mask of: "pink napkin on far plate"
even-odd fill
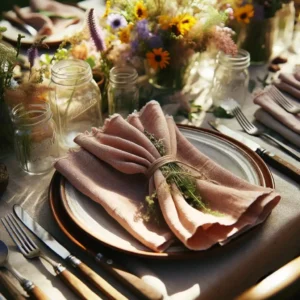
[[[164,115],[160,106],[156,101],[151,101],[139,112],[133,113],[125,120],[119,115],[114,115],[106,121],[102,128],[94,128],[91,133],[84,133],[77,136],[74,141],[82,147],[79,151],[69,153],[67,157],[60,159],[55,166],[58,171],[64,175],[73,186],[99,204],[118,222],[139,241],[154,251],[165,251],[175,240],[179,240],[188,248],[192,250],[205,250],[216,244],[223,244],[235,235],[264,221],[280,200],[280,195],[273,190],[250,184],[234,175],[220,166],[203,154],[188,141],[178,129],[172,117]],[[184,163],[197,168],[198,172],[190,171],[201,178],[197,180],[196,185],[205,203],[218,214],[205,213],[190,206],[174,184],[170,187],[166,184],[166,180],[160,169],[156,169],[150,179],[145,176],[149,171],[149,167],[161,157],[158,151],[145,134],[145,130],[163,142],[167,154]],[[141,204],[145,203],[145,197],[152,194],[156,189],[159,206],[163,216],[163,223],[159,225],[155,223],[147,223],[139,216]]]
[[[267,88],[262,92],[257,95],[254,99],[254,103],[262,107],[264,111],[265,111],[271,115],[282,124],[287,127],[295,133],[300,135],[300,115],[295,115],[291,114],[286,111],[278,104],[272,99],[272,95],[269,89],[273,89],[275,87],[270,87],[268,88]]]
[[[279,77],[280,81],[275,83],[275,86],[282,91],[287,93],[293,96],[298,100],[300,100],[300,73],[299,71],[294,74],[280,74]]]

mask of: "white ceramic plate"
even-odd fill
[[[25,36],[21,41],[23,45],[27,45],[29,46],[33,44],[35,40],[35,37],[14,26],[9,22],[5,20],[1,20],[0,23],[0,27],[6,27],[7,29],[3,34],[2,32],[3,38],[4,38],[9,41],[17,43],[18,34],[21,34]],[[82,28],[84,20],[80,22],[69,26],[63,30],[54,34],[50,35],[45,39],[45,43],[49,45],[57,45],[62,42],[64,38],[70,36],[76,32],[80,31]],[[20,8],[24,11],[27,11],[31,8],[27,7],[23,7],[25,8]]]
[[[140,243],[118,224],[113,218],[109,216],[101,206],[79,192],[68,182],[63,179],[61,187],[61,196],[63,204],[68,214],[75,223],[87,233],[106,245],[120,250],[137,254],[152,252]],[[258,156],[249,150],[237,143],[237,144],[231,140],[211,132],[204,131],[197,129],[179,128],[182,132],[194,146],[195,146],[202,152],[231,172],[253,184],[266,186],[266,182],[265,178],[267,178],[267,182],[272,182],[272,178],[268,170]],[[168,249],[168,253],[186,252],[188,250],[181,246],[173,246]]]

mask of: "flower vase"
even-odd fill
[[[272,55],[273,47],[276,35],[276,25],[275,18],[270,18],[259,20],[253,18],[248,25],[244,26],[241,30],[237,41],[238,47],[247,51],[250,53],[251,64],[257,64],[255,65],[263,64],[267,63],[270,59]]]

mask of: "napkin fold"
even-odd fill
[[[294,73],[296,74],[285,74],[283,73],[279,75],[280,82],[275,82],[275,86],[282,91],[286,92],[293,96],[298,100],[300,100],[300,73],[298,72]]]
[[[78,152],[73,152],[55,164],[56,169],[61,173],[80,191],[103,206],[105,210],[129,232],[143,244],[155,251],[165,251],[176,239],[181,241],[186,247],[192,250],[205,250],[218,243],[222,244],[244,229],[249,228],[263,222],[280,200],[280,195],[271,189],[253,185],[235,176],[204,155],[187,140],[178,129],[172,117],[164,115],[159,104],[155,101],[150,101],[140,112],[133,113],[125,120],[119,115],[114,115],[106,121],[102,128],[93,128],[92,132],[78,135],[74,141],[82,147]],[[191,173],[201,178],[196,181],[197,188],[203,200],[216,214],[205,213],[190,206],[180,192],[175,184],[168,186],[166,179],[159,168],[153,170],[153,174],[149,179],[149,170],[161,157],[158,151],[146,135],[145,131],[152,134],[158,139],[163,141],[167,155],[185,164]],[[164,219],[161,224],[147,223],[139,217],[140,207],[147,195],[151,195],[154,190],[157,194],[157,200]]]
[[[278,104],[272,99],[272,96],[269,90],[271,88],[267,88],[261,93],[257,95],[254,99],[254,103],[260,106],[267,112],[280,122],[282,124],[286,126],[291,130],[298,134],[300,134],[300,115],[295,115],[291,114],[286,111]],[[273,88],[272,86],[271,89]]]
[[[300,149],[300,139],[299,134],[295,133],[295,132],[284,125],[263,109],[261,108],[256,111],[254,115],[256,119],[267,127],[273,130],[278,133],[293,144],[299,147]]]

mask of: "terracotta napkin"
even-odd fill
[[[297,134],[300,134],[300,115],[295,115],[291,114],[286,111],[272,99],[272,96],[270,92],[270,88],[267,88],[261,93],[257,95],[254,99],[254,103],[259,105],[260,106],[282,124],[286,126]]]
[[[295,74],[280,74],[279,77],[280,81],[275,83],[275,86],[282,91],[286,92],[293,96],[298,100],[300,100],[300,72],[296,72]]]
[[[103,206],[105,210],[127,230],[143,244],[155,251],[165,251],[174,240],[174,236],[178,239],[188,248],[194,250],[205,250],[218,243],[222,244],[245,228],[249,228],[263,222],[281,198],[274,190],[253,185],[237,177],[218,165],[193,146],[181,133],[171,117],[165,117],[159,104],[155,101],[151,101],[138,113],[131,114],[125,121],[120,115],[114,115],[104,123],[103,128],[98,129],[94,128],[91,133],[81,134],[74,139],[82,148],[77,152],[70,153],[67,157],[58,161],[55,166],[77,189]],[[211,209],[220,213],[219,215],[204,213],[191,207],[185,200],[182,195],[174,185],[169,188],[161,171],[157,169],[149,180],[146,175],[150,166],[161,157],[157,150],[144,133],[144,129],[163,141],[167,154],[178,160],[194,167],[199,171],[194,174],[203,177],[197,181],[197,187],[203,199]],[[157,191],[159,206],[165,222],[158,226],[153,223],[144,223],[142,219],[138,217],[140,204],[144,202],[145,197],[155,190]]]

